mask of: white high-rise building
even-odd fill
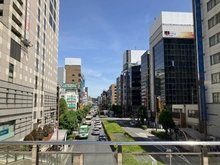
[[[1,113],[0,118],[0,141],[5,140],[17,140],[22,139],[33,129],[50,123],[54,125],[56,117],[57,68],[58,58],[58,43],[59,21],[59,10],[60,0],[5,0],[0,2],[0,97],[0,109]]]

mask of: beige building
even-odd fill
[[[111,84],[107,92],[107,104],[116,105],[117,103],[117,93],[116,84]]]
[[[81,80],[81,59],[79,58],[65,58],[65,62],[66,78],[66,83],[69,84],[75,83],[78,84],[79,87]]]
[[[59,0],[51,0],[47,1],[41,0],[5,0],[0,2],[0,109],[1,113],[0,118],[0,140],[17,140],[22,139],[34,128],[50,123],[55,123],[57,79],[58,48],[59,14]]]

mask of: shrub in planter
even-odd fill
[[[39,136],[37,130],[35,129],[33,129],[31,133],[31,135],[32,135],[34,140],[37,141],[35,140],[39,140]]]
[[[25,136],[24,141],[34,141],[34,139],[32,135],[30,134],[29,134]],[[27,151],[30,151],[32,149],[32,145],[26,145],[21,147],[23,148],[23,149]]]
[[[43,140],[43,130],[40,126],[38,129],[38,132],[39,140]]]
[[[43,130],[43,136],[46,137],[47,137],[49,133],[49,129],[47,125],[44,125]]]

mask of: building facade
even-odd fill
[[[118,104],[117,103],[117,91],[116,84],[111,84],[107,92],[107,104],[114,105]]]
[[[122,85],[121,88],[122,91],[121,96],[121,102],[122,102],[121,106],[123,107],[124,111],[124,116],[130,115],[131,111],[131,106],[130,108],[129,103],[128,101],[130,96],[129,93],[129,82],[130,78],[128,73],[128,69],[132,67],[133,66],[140,64],[141,60],[141,56],[147,51],[145,50],[126,50],[123,54],[123,69],[121,75],[122,79],[121,80]]]
[[[66,82],[66,71],[64,67],[58,67],[58,75],[57,84],[61,85],[60,86],[64,83]]]
[[[173,104],[197,104],[197,75],[196,58],[193,28],[193,17],[192,13],[172,12],[162,12],[151,27],[150,30],[150,65],[151,73],[150,77],[151,81],[151,108],[152,112],[155,112],[155,117],[157,108],[156,103],[158,97],[161,105],[165,108],[171,110]]]
[[[135,65],[137,66],[133,66],[128,69],[129,84],[128,91],[129,95],[128,100],[128,105],[130,111],[131,109],[131,114],[135,115],[136,116],[139,106],[141,106],[141,65]]]
[[[22,0],[17,1],[9,0],[0,1],[0,54],[0,103],[1,114],[0,119],[0,140],[17,140],[22,139],[33,129],[50,123],[55,124],[57,81],[57,70],[58,48],[59,15],[59,0],[40,1]]]
[[[150,104],[150,71],[149,64],[150,60],[149,62],[150,51],[146,51],[141,57],[141,104],[145,106],[147,111],[148,111],[148,120],[151,121]]]
[[[202,35],[203,40],[200,40],[201,43],[197,42],[197,44],[201,44],[203,45],[203,53],[201,56],[204,60],[204,83],[206,95],[207,119],[207,134],[220,138],[220,115],[219,111],[220,107],[220,0],[194,0],[194,5],[195,21],[197,36]],[[198,4],[200,4],[201,13],[198,12]],[[201,18],[199,21],[198,13],[201,14]],[[199,29],[200,26],[203,29]]]

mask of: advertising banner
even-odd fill
[[[194,33],[192,32],[187,32],[173,31],[163,31],[163,37],[166,38],[166,37],[169,38],[194,38]]]

